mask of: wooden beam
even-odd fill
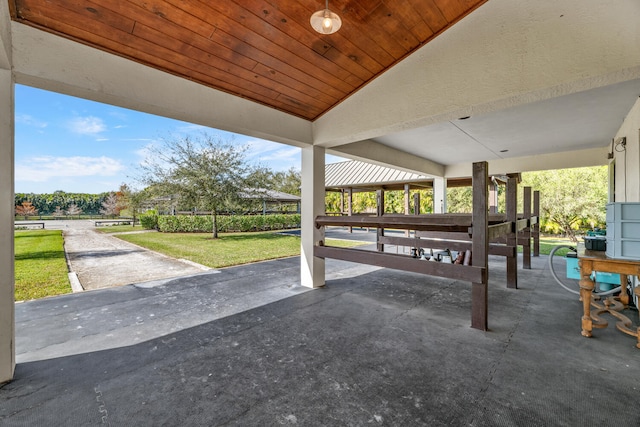
[[[506,219],[511,222],[516,223],[517,219],[517,179],[512,177],[507,179],[506,198]],[[507,258],[507,288],[517,289],[517,257]],[[506,240],[507,246],[517,246],[517,236],[514,229],[514,232],[510,233]]]
[[[405,184],[404,187],[404,214],[409,216],[410,212],[410,188],[409,184]],[[410,230],[405,230],[405,234],[408,238],[410,234]]]
[[[473,164],[473,216],[472,257],[472,266],[480,268],[483,274],[480,280],[472,280],[472,302],[471,327],[485,331],[488,329],[488,249],[489,245],[488,240],[488,162],[478,162]]]
[[[353,213],[353,189],[348,187],[347,192],[348,196],[347,207],[347,215],[352,217]],[[353,227],[349,226],[351,227],[348,227],[349,233],[353,233]]]
[[[475,266],[467,266],[437,262],[433,262],[416,259],[403,255],[361,250],[350,248],[342,248],[326,246],[316,246],[313,255],[322,258],[330,258],[365,264],[442,277],[450,278],[456,280],[475,282],[480,282],[486,275],[485,269]]]
[[[535,218],[535,223],[532,223],[533,250],[533,257],[539,257],[540,253],[540,226],[539,222],[540,210],[540,191],[534,191],[533,196],[533,214]]]
[[[381,238],[381,242],[386,244],[419,248],[429,248],[448,249],[458,251],[463,251],[468,249],[472,249],[472,245],[471,240],[466,241],[456,240],[449,240],[425,238],[412,238],[389,236],[385,236]],[[489,255],[506,256],[515,256],[516,252],[516,248],[507,246],[503,244],[489,244]]]
[[[494,240],[506,235],[512,233],[514,228],[514,224],[510,222],[504,222],[506,223],[492,225],[488,227],[488,240]]]
[[[385,194],[384,190],[380,189],[376,191],[377,201],[377,217],[383,217],[385,210]],[[384,227],[377,227],[376,237],[377,239],[377,250],[380,252],[384,252],[384,244],[380,243],[379,239],[384,235]]]
[[[531,252],[530,229],[529,220],[531,216],[531,212],[532,190],[528,185],[523,188],[523,206],[524,216],[527,221],[527,226],[520,231],[520,236],[526,241],[523,245],[523,269],[531,269]]]
[[[316,227],[329,226],[354,226],[361,227],[382,228],[405,229],[427,231],[436,231],[467,232],[472,225],[472,216],[469,214],[438,214],[418,215],[408,216],[395,214],[386,214],[382,216],[366,215],[360,215],[351,217],[331,216],[320,216],[316,217]],[[489,215],[489,222],[492,224],[498,224],[503,222],[504,215]]]

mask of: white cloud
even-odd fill
[[[100,118],[92,116],[88,116],[84,117],[75,117],[69,121],[68,126],[71,131],[75,133],[86,135],[92,135],[100,133],[106,130],[106,126],[103,120]]]
[[[248,149],[247,154],[249,158],[257,160],[261,162],[270,163],[276,162],[279,163],[291,163],[291,166],[300,162],[300,148],[263,140],[252,140],[247,142]]]
[[[82,177],[105,176],[115,176],[125,169],[119,160],[103,156],[101,157],[81,157],[83,156],[67,157],[41,156],[27,159],[23,161],[17,161],[15,167],[15,177],[16,181],[38,182],[45,182],[57,178]]]
[[[36,119],[30,115],[26,114],[20,114],[15,116],[15,122],[38,128],[43,128],[47,127],[48,123],[40,121]]]

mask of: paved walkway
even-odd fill
[[[313,291],[299,287],[300,258],[290,258],[246,265],[155,284],[129,285],[30,301],[16,305],[16,379],[0,388],[0,426],[52,425],[57,426],[398,426],[638,426],[639,351],[634,340],[615,329],[615,319],[608,315],[609,328],[595,330],[591,340],[580,336],[581,302],[553,282],[544,257],[532,259],[532,270],[519,270],[519,290],[506,288],[504,260],[497,260],[490,265],[489,298],[489,332],[470,329],[470,283],[327,259],[327,286]],[[637,322],[637,310],[629,314]]]
[[[73,221],[55,220],[56,221],[45,221],[45,229],[62,229],[65,242],[65,249],[70,266],[72,282],[75,274],[83,290],[105,288],[192,275],[207,272],[210,268],[187,261],[171,258],[124,241],[113,236],[96,231],[93,221],[87,220],[77,220]]]

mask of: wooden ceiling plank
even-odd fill
[[[412,1],[404,1],[400,2],[394,2],[393,5],[395,12],[403,22],[405,27],[422,43],[423,43],[431,37],[433,36],[433,32],[429,26],[422,17],[420,12],[415,8]],[[386,0],[387,3],[393,0]]]
[[[313,120],[425,43],[431,40],[488,0],[331,0],[330,7],[344,19],[341,31],[329,36],[316,34],[309,26],[309,15],[325,6],[321,0],[316,4],[308,0],[231,0],[211,2],[206,0],[11,0],[10,10],[14,19],[188,79],[271,107],[306,119]]]
[[[435,35],[447,27],[448,22],[435,2],[435,0],[409,0],[414,2],[414,9],[420,12],[423,19],[429,26]]]
[[[406,55],[406,49],[393,40],[389,38],[389,33],[382,28],[383,23],[375,20],[375,13],[382,4],[380,1],[377,7],[370,13],[364,15],[362,5],[365,0],[352,0],[352,7],[350,11],[361,31],[368,36],[383,49],[394,58],[394,63]]]
[[[342,99],[347,93],[331,85],[317,79],[301,70],[286,63],[281,60],[261,51],[254,51],[253,47],[239,41],[236,47],[236,52],[244,54],[247,49],[247,55],[251,55],[257,60],[259,64],[269,68],[275,72],[304,83],[313,88],[324,92],[337,100]],[[223,31],[218,31],[213,35],[217,39],[223,39],[230,41],[234,38]]]
[[[487,0],[434,0],[443,15],[449,24],[453,24],[465,16]]]
[[[186,76],[198,75],[197,81],[230,93],[241,94],[246,98],[271,106],[281,93],[257,84],[247,80],[240,86],[236,85],[237,76],[217,70],[212,70],[210,66],[190,59],[184,59],[170,60],[177,54],[166,49],[138,38],[128,33],[111,29],[96,21],[89,21],[83,22],[83,28],[78,28],[71,25],[49,19],[46,15],[34,15],[33,18],[23,13],[23,17],[32,22],[38,21],[42,26],[64,33],[82,34],[82,40],[107,49],[112,52],[114,47],[119,47],[120,55],[136,57],[138,62],[168,71],[173,74],[180,76]],[[320,110],[316,108],[296,108],[296,114],[306,118],[316,117]],[[78,18],[75,12],[69,11],[68,16],[72,18]],[[81,22],[77,19],[72,19],[64,22]],[[99,34],[109,34],[111,38],[104,37]],[[282,108],[282,110],[291,112],[289,108]],[[185,69],[184,64],[190,66]],[[279,102],[283,107],[287,105]]]
[[[244,57],[249,57],[256,61],[272,68],[282,75],[286,75],[301,82],[305,83],[310,87],[323,92],[335,98],[333,104],[343,97],[349,92],[340,91],[333,85],[327,84],[311,76],[307,72],[301,71],[264,51],[258,50],[241,40],[236,38],[224,31],[217,30],[212,34],[207,34],[213,42],[228,49],[236,55]],[[163,20],[169,20],[175,17],[184,22],[192,15],[187,11],[172,6],[171,8],[165,7],[162,12]],[[133,0],[133,3],[139,4],[149,12],[158,8],[160,6],[153,6],[157,3],[148,3],[144,1]],[[213,24],[210,28],[214,29]]]
[[[317,33],[311,30],[310,24],[305,26],[304,28],[297,24],[295,19],[285,14],[281,9],[285,9],[288,12],[291,5],[295,5],[295,3],[287,3],[280,8],[270,4],[271,9],[267,13],[263,13],[263,19],[271,25],[301,43],[308,49],[326,57],[324,54],[330,49],[336,49],[341,55],[332,55],[331,62],[357,77],[361,80],[356,87],[369,80],[382,70],[381,66],[364,52],[343,38],[339,32],[329,37],[323,38]],[[327,39],[332,39],[330,44]]]
[[[239,57],[236,53],[224,46],[212,42],[209,36],[215,29],[213,26],[195,18],[190,21],[188,28],[176,23],[185,19],[169,19],[169,17],[175,15],[175,10],[164,9],[163,12],[152,13],[129,1],[103,1],[101,4],[125,16],[135,16],[137,22],[156,29],[165,34],[167,39],[174,39],[179,40],[186,45],[194,46],[223,60],[236,62],[234,63],[249,70],[255,67],[256,61],[247,57]]]
[[[392,0],[386,0],[382,2],[385,7],[388,10],[392,9],[395,17],[400,21],[401,21],[403,26],[408,29],[417,25],[422,21],[420,14],[416,12],[412,5],[410,1],[405,0],[400,2]]]
[[[392,36],[392,39],[396,41],[404,50],[405,55],[415,49],[421,42],[411,34],[403,24],[399,16],[396,16],[393,11],[388,8],[384,3],[381,3],[377,9],[371,14],[372,19],[380,25],[386,32]]]
[[[269,78],[275,81],[283,82],[282,84],[300,93],[311,102],[320,104],[325,109],[329,108],[337,102],[335,98],[328,96],[323,92],[302,84],[295,80],[283,74],[274,72],[271,68],[267,67],[259,63],[253,71],[257,74],[266,78]]]
[[[230,66],[225,62],[213,68],[220,69],[248,82],[257,84],[280,93],[283,92],[291,92],[290,97],[298,100],[303,104],[313,104],[318,103],[318,99],[308,95],[305,92],[309,87],[298,82],[292,84],[286,85],[274,80],[270,74],[266,73],[261,76],[255,72],[238,67]],[[177,41],[171,42],[163,39],[163,34],[156,30],[139,23],[134,31],[134,35],[155,44],[156,41],[162,40],[162,47],[173,51],[188,58],[202,57],[208,55],[204,52],[199,52],[193,53],[197,48],[187,45],[183,45]],[[320,108],[325,109],[332,105],[323,102]],[[213,62],[200,60],[203,64],[212,66]]]
[[[314,77],[347,93],[352,92],[355,88],[345,83],[341,79],[347,77],[347,72],[329,61],[322,68],[317,65],[317,59],[302,57],[290,50],[297,46],[301,54],[306,57],[309,52],[295,40],[284,37],[280,31],[275,31],[262,20],[249,11],[239,8],[237,4],[230,1],[198,3],[202,7],[224,14],[230,18],[217,22],[217,27],[232,35],[240,31],[236,25],[243,26],[240,39],[257,49],[268,52],[274,56]],[[181,7],[192,6],[193,1],[166,0],[172,2],[179,2]],[[270,34],[278,43],[263,35],[266,29],[272,29]],[[290,45],[284,48],[282,44]]]
[[[47,23],[48,17],[57,14],[63,14],[67,19],[62,22],[82,23],[82,29],[70,24],[67,26],[76,30],[66,30],[73,34],[81,31],[91,35],[104,35],[85,39],[89,41],[102,40],[104,44],[97,44],[113,50],[117,47],[117,43],[151,54],[155,53],[159,58],[175,58],[177,53],[165,47],[138,37],[135,33],[142,30],[134,30],[134,34],[118,30],[101,21],[80,19],[82,15],[76,11],[57,7],[51,3],[47,2],[41,6],[40,10],[47,13],[43,15],[26,16],[23,12],[22,16],[32,21],[41,23],[49,28],[58,29],[54,22]],[[210,65],[199,61],[181,57],[171,62],[179,64],[183,61],[194,69],[199,69],[206,67],[211,70],[216,70],[217,78],[228,83],[232,83],[233,79],[238,74],[226,73],[226,77],[222,74],[223,70],[216,69]],[[262,95],[276,97],[278,92],[263,86]],[[138,29],[146,28],[142,25],[137,24]],[[255,84],[249,80],[248,85]]]
[[[367,28],[361,24],[361,18],[357,18],[357,5],[350,4],[346,4],[342,13],[343,26],[338,33],[328,36],[319,36],[327,45],[337,44],[341,46],[345,43],[349,43],[361,50],[374,61],[379,64],[382,70],[386,69],[389,65],[395,62],[396,58],[380,47],[373,39],[368,36]],[[311,13],[307,10],[305,16],[310,16]],[[375,0],[378,4],[380,0]]]
[[[244,0],[240,1],[235,0],[235,3],[239,3],[254,14],[255,18],[251,20],[253,30],[258,33],[269,33],[273,41],[279,41],[279,44],[302,58],[314,63],[318,58],[309,54],[317,40],[318,36],[311,28],[307,18],[305,26],[299,25],[294,16],[289,16],[290,11],[294,12],[297,3],[289,2],[282,4],[276,4],[263,0]],[[341,78],[347,77],[344,73],[354,73],[350,66],[346,68],[337,63],[322,61],[316,66],[324,67],[330,72]],[[371,78],[374,73],[367,71],[364,80]]]
[[[337,33],[327,36],[321,35],[312,30],[309,22],[310,12],[298,2],[290,1],[283,4],[270,0],[265,0],[275,8],[273,12],[265,15],[265,19],[275,27],[286,33],[317,53],[323,55],[331,48],[336,49],[344,56],[344,60],[336,59],[337,64],[366,81],[371,79],[385,68],[376,58],[351,41],[345,34],[344,27]],[[361,71],[357,66],[363,67]]]

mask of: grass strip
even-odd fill
[[[68,273],[63,244],[62,232],[58,230],[38,230],[36,231],[16,231],[14,239],[15,255],[15,297],[16,301],[35,299],[50,296],[71,293],[71,288],[68,277]]]
[[[107,225],[105,226],[95,227],[95,231],[108,234],[114,233],[127,232],[141,232],[146,231],[142,226],[138,225],[134,226],[130,225]]]
[[[126,234],[117,234],[118,238],[178,259],[186,259],[213,268],[219,268],[285,257],[300,255],[300,240],[299,236],[281,234],[274,232],[233,233],[221,233],[219,239],[213,239],[210,233],[152,233]],[[328,239],[327,244],[345,247],[361,245],[362,242]]]

